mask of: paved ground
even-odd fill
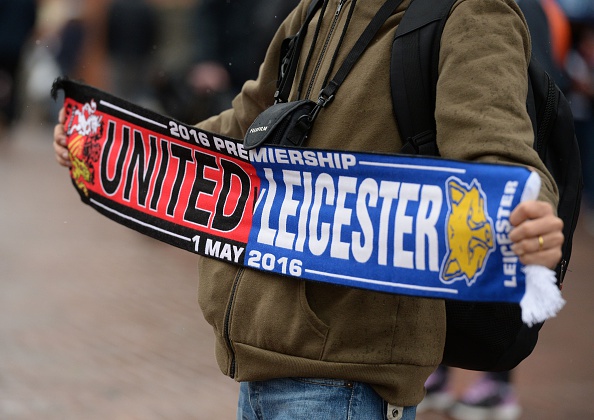
[[[34,127],[21,128],[0,140],[0,420],[193,420],[234,418],[237,385],[220,374],[214,359],[211,331],[202,318],[196,303],[195,257],[147,238],[111,222],[81,204],[63,169],[54,164],[51,148],[51,127],[33,123]],[[564,292],[568,304],[559,316],[546,324],[534,354],[517,369],[517,386],[524,409],[523,419],[553,420],[558,419],[586,420],[594,418],[594,321],[593,300],[594,239],[580,231],[576,239],[574,257]],[[474,373],[456,372],[456,390],[473,379]],[[444,419],[437,415],[422,415],[421,420]]]

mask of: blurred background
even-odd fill
[[[66,172],[53,161],[52,132],[60,105],[48,97],[52,81],[64,74],[190,124],[225,109],[245,79],[253,78],[276,28],[297,2],[289,0],[0,0],[0,420],[75,419],[155,420],[160,419],[234,419],[238,385],[220,373],[215,363],[213,337],[197,306],[195,256],[162,244],[111,222],[80,203]],[[519,0],[531,29],[535,53],[571,100],[584,164],[585,189],[582,215],[574,243],[574,254],[563,292],[568,303],[559,316],[545,324],[535,353],[514,371],[512,384],[522,410],[521,419],[593,419],[594,415],[594,323],[592,274],[594,267],[594,173],[594,0]],[[462,397],[479,376],[476,372],[452,371],[451,393]],[[430,411],[419,415],[420,420],[444,419],[448,416]]]

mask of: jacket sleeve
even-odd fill
[[[236,138],[243,138],[247,129],[258,115],[273,104],[277,80],[281,46],[284,39],[297,33],[305,16],[306,11],[310,0],[304,0],[293,10],[280,26],[269,46],[264,61],[260,67],[258,76],[256,80],[250,80],[245,83],[240,93],[234,98],[231,109],[225,111],[196,125],[205,130]]]
[[[525,19],[514,0],[459,0],[454,6],[444,29],[441,45],[436,107],[437,141],[442,156],[454,159],[523,165],[534,168],[541,175],[542,185],[540,198],[556,205],[558,194],[555,182],[533,148],[534,136],[530,120],[526,108],[526,100],[528,88],[527,71],[531,50],[530,37]]]

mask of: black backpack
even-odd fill
[[[391,59],[391,85],[394,111],[402,138],[407,140],[401,153],[439,156],[435,139],[435,90],[437,79],[440,39],[449,11],[456,0],[444,0],[439,2],[423,0],[413,0],[396,32]],[[529,90],[527,105],[535,135],[534,147],[557,183],[560,196],[558,211],[559,217],[565,222],[564,233],[566,240],[563,247],[563,258],[557,270],[559,287],[563,281],[571,255],[573,234],[577,223],[581,199],[582,177],[579,150],[574,130],[573,119],[568,102],[553,80],[533,56],[528,68]]]
[[[412,0],[396,32],[392,48],[391,63],[391,91],[395,116],[401,136],[406,141],[401,153],[434,156],[439,156],[436,140],[436,125],[434,117],[439,54],[441,35],[450,11],[456,0]],[[471,370],[490,371],[504,371],[514,368],[531,353],[535,346],[542,323],[529,327],[522,322],[519,305],[505,303],[446,301],[447,332],[442,364]],[[557,284],[561,287],[571,254],[573,233],[577,223],[581,199],[582,182],[580,156],[574,131],[573,119],[567,100],[553,81],[533,57],[529,66],[529,90],[527,106],[535,134],[534,147],[557,183],[560,196],[558,215],[564,222],[563,232],[565,236],[562,261],[557,268]],[[292,81],[303,39],[299,34],[290,39],[292,45],[284,51],[279,73],[279,91],[289,92]],[[310,20],[323,1],[313,0],[309,8],[306,21]],[[287,78],[284,73],[293,73]]]
[[[402,138],[406,141],[401,153],[440,156],[436,143],[434,111],[441,35],[454,0],[433,1],[423,0],[413,0],[396,32],[391,57],[391,84],[394,112]],[[551,78],[533,56],[528,68],[529,88],[527,107],[535,134],[534,147],[557,183],[560,196],[558,215],[564,222],[565,241],[562,249],[563,257],[557,269],[557,281],[560,288],[566,273],[572,250],[572,240],[580,209],[582,182],[580,155],[574,130],[573,119],[567,100]],[[521,322],[520,308],[516,305],[497,303],[474,303],[446,300],[447,330],[443,364],[474,370],[508,370],[514,367],[530,354],[536,344],[541,324],[529,328]]]

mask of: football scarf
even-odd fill
[[[555,315],[565,303],[555,284],[555,273],[543,267],[523,266],[511,250],[509,214],[520,201],[537,198],[541,183],[537,174],[521,167],[473,163],[423,157],[358,153],[302,148],[261,147],[247,152],[239,140],[204,131],[139,107],[94,88],[62,78],[54,83],[52,94],[63,89],[65,97],[67,143],[72,163],[71,179],[83,202],[112,220],[164,242],[199,255],[258,270],[309,280],[404,295],[483,302],[508,302],[521,304],[523,321],[530,326]]]

